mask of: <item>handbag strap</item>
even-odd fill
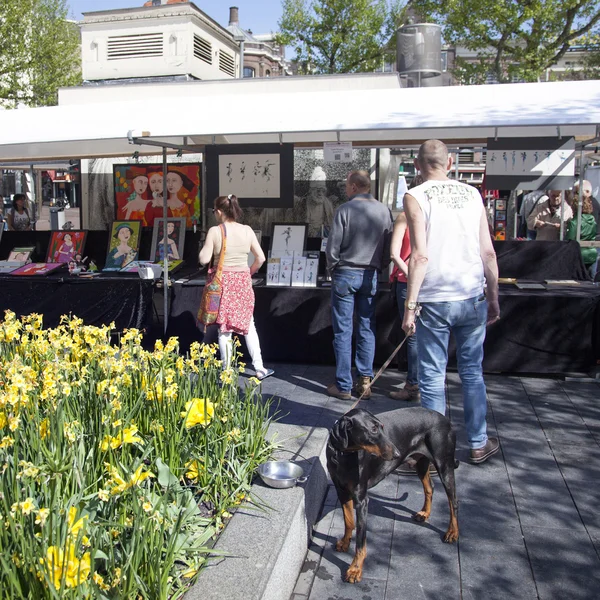
[[[226,240],[227,236],[225,224],[221,223],[220,227],[222,239],[222,246],[217,267],[215,274],[215,278],[220,278],[223,268],[226,249]]]

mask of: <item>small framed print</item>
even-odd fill
[[[291,284],[293,261],[293,256],[282,256],[280,259],[280,272],[279,285],[284,286],[290,286]]]
[[[184,248],[186,222],[185,218],[172,217],[167,219],[167,258],[168,262],[182,260]],[[161,218],[155,218],[154,224],[150,257],[152,262],[163,262],[165,254],[164,243],[164,220]]]
[[[294,287],[303,287],[304,285],[305,274],[306,266],[306,257],[301,255],[295,255],[293,262],[293,268],[291,285]]]
[[[295,253],[300,255],[304,252],[308,228],[308,223],[299,224],[287,223],[274,223],[272,231],[270,253],[271,257],[282,257],[286,256],[293,257]]]
[[[280,275],[281,259],[278,257],[275,258],[269,258],[267,264],[267,269],[266,286],[280,286]]]
[[[63,263],[68,263],[74,261],[82,262],[87,232],[82,230],[67,230],[65,231],[53,231],[51,237],[46,258],[46,262]]]
[[[505,220],[506,218],[506,211],[496,210],[495,217],[497,221],[500,220]]]
[[[506,210],[506,201],[503,199],[499,200],[496,200],[495,206],[496,210]]]

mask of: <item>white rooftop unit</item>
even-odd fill
[[[184,3],[85,13],[81,26],[83,79],[88,81],[161,77],[177,77],[202,80],[235,79],[239,70],[240,52],[230,33],[191,3]]]

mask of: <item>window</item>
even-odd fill
[[[244,67],[243,70],[243,77],[246,78],[254,78],[255,76],[255,69],[254,69],[250,67]]]
[[[271,71],[267,69],[265,72],[265,77],[269,78],[271,75]]]

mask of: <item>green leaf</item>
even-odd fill
[[[172,473],[168,466],[164,463],[160,457],[156,459],[156,464],[158,472],[158,477],[157,475],[158,483],[163,487],[170,487],[174,486],[179,487],[179,481],[177,477]]]

